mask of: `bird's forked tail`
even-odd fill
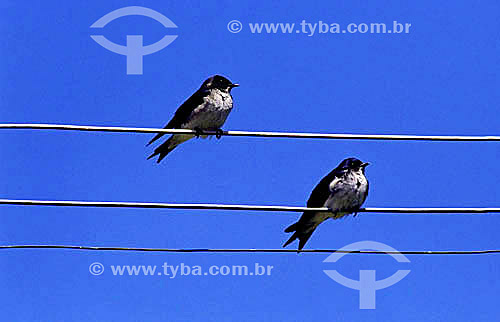
[[[179,145],[184,142],[194,137],[193,135],[181,134],[176,134],[174,135],[173,135],[166,141],[155,149],[153,154],[148,157],[148,159],[150,159],[157,155],[159,155],[159,157],[156,163],[160,163],[162,160],[164,158],[173,150]]]
[[[160,163],[164,157],[165,158],[177,145],[178,144],[174,144],[172,141],[173,136],[166,141],[155,149],[153,154],[152,154],[147,158],[148,160],[158,155],[159,155],[157,162],[158,163]]]
[[[295,240],[299,238],[299,242],[298,251],[302,250],[302,249],[308,240],[310,238],[316,227],[317,226],[305,224],[299,221],[286,228],[284,231],[288,233],[293,232],[293,235],[284,243],[283,247],[285,247]]]

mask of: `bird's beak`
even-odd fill
[[[232,84],[231,83],[230,88],[238,87],[241,85],[239,84],[235,83],[237,84]]]
[[[361,168],[365,168],[367,166],[371,164],[367,162],[364,163],[361,165]]]

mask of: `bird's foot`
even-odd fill
[[[224,131],[223,130],[219,128],[220,129],[217,129],[215,130],[216,134],[216,138],[219,139],[221,138],[224,133]]]
[[[197,127],[193,129],[195,132],[195,137],[198,138],[202,135],[203,135],[203,131],[199,128]]]
[[[356,217],[357,216],[360,209],[358,206],[357,208],[353,208],[348,210],[350,211],[348,212],[353,213],[353,217]]]

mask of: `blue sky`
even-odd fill
[[[151,127],[163,127],[181,103],[210,75],[221,73],[242,86],[232,91],[236,106],[223,128],[234,130],[260,130],[380,134],[498,135],[500,6],[497,1],[421,1],[417,2],[385,1],[339,1],[297,2],[165,1],[20,2],[0,1],[1,57],[0,122],[9,122]],[[231,321],[320,320],[357,321],[494,321],[498,320],[499,257],[493,256],[409,256],[411,263],[398,263],[388,256],[346,256],[337,263],[323,263],[326,254],[211,254],[96,252],[64,250],[5,250],[0,252],[0,319],[12,321]],[[0,131],[0,197],[17,199],[268,204],[303,206],[316,183],[345,157],[354,156],[373,164],[366,169],[371,188],[366,207],[499,207],[498,143],[444,143],[269,139],[225,137],[220,140],[191,140],[174,151],[159,165],[146,158],[153,149],[144,147],[152,135],[8,130]],[[288,237],[282,230],[297,219],[300,214],[208,211],[70,208],[1,206],[0,244],[55,244],[171,248],[279,248]],[[462,250],[499,248],[497,215],[418,215],[362,214],[321,225],[305,248],[339,248],[355,241],[374,240],[401,250]],[[161,52],[144,57],[144,75],[125,75],[125,57],[105,50],[89,37],[96,32],[88,27],[107,12],[129,5],[145,6],[164,14],[179,27],[169,30],[150,18],[134,16],[117,19],[98,32],[117,43],[124,44],[126,35],[143,34],[145,45],[155,42],[168,33],[179,37]],[[299,23],[304,20],[313,23],[320,21],[339,24],[399,21],[412,24],[409,34],[251,34],[248,23]],[[171,280],[165,276],[112,276],[110,265],[162,265],[165,261],[170,265],[274,265],[271,276],[180,276]],[[402,268],[412,272],[398,284],[377,292],[376,310],[359,310],[358,292],[337,284],[322,272],[332,268],[351,278],[357,278],[360,269],[376,269],[379,280]],[[106,269],[100,277],[89,274],[90,263],[101,262]],[[229,33],[227,23],[235,18],[244,24],[241,33]]]

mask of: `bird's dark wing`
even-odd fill
[[[285,247],[296,239],[299,239],[299,243],[298,250],[300,251],[304,246],[318,225],[318,221],[315,220],[316,212],[304,212],[298,221],[285,229],[285,232],[294,232],[292,236],[286,241],[283,247]],[[307,202],[307,207],[312,208],[319,208],[323,207],[331,192],[329,187],[332,182],[333,181],[342,177],[345,172],[340,168],[336,168],[321,180],[313,190]]]
[[[319,208],[323,207],[331,192],[329,188],[331,182],[337,178],[342,177],[343,173],[340,169],[334,169],[319,182],[313,190],[307,202],[307,207],[312,208]],[[312,212],[304,212],[299,221],[300,222],[309,222],[311,218],[316,214]]]
[[[322,207],[328,198],[331,193],[329,187],[330,183],[337,178],[341,178],[343,176],[344,172],[335,168],[334,170],[324,177],[313,190],[309,198],[307,203],[307,207]]]
[[[178,108],[173,117],[164,128],[167,129],[180,129],[182,125],[189,119],[189,117],[195,108],[204,103],[204,98],[210,94],[204,91],[198,90],[190,97]],[[158,133],[147,145],[147,146],[163,136],[166,133]]]

